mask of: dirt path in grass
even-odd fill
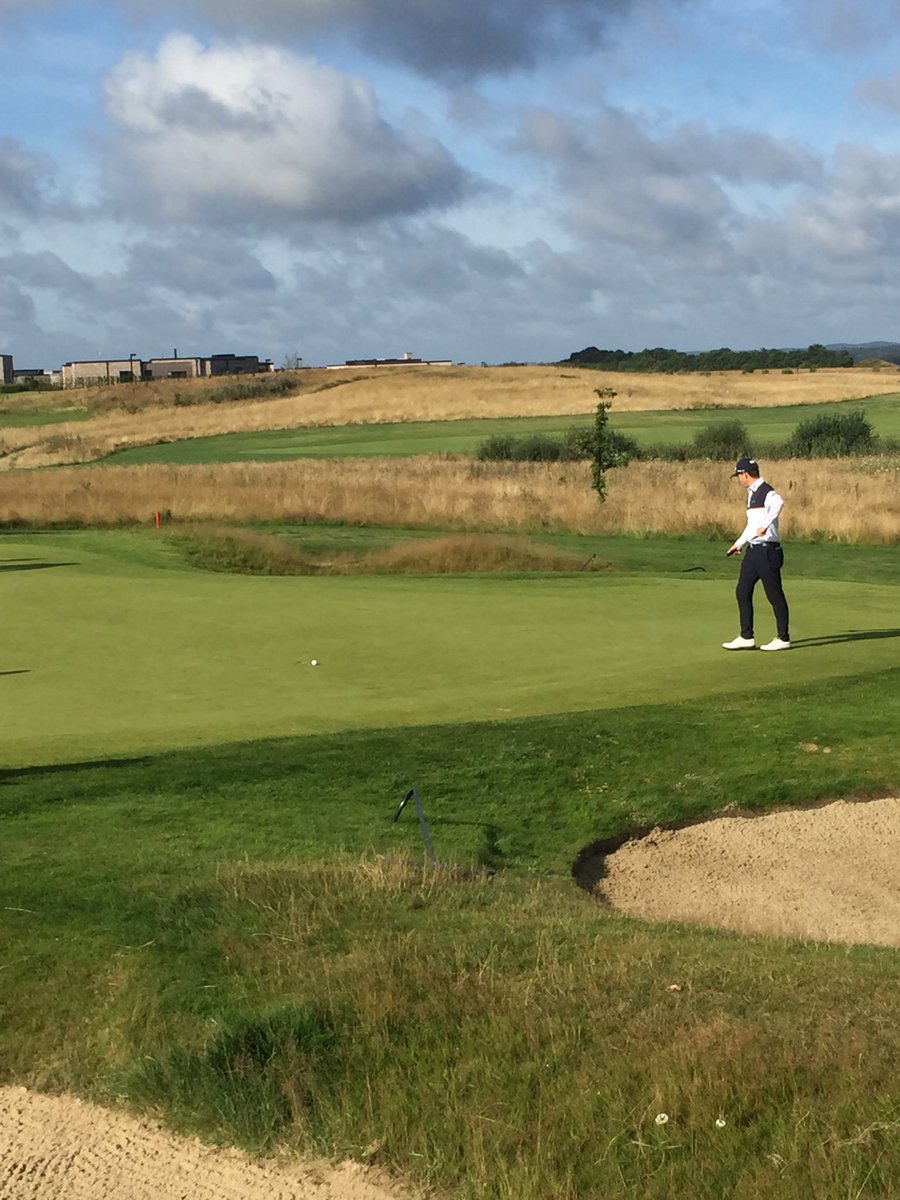
[[[5,1200],[400,1200],[401,1192],[390,1189],[369,1170],[356,1164],[320,1168],[305,1164],[259,1165],[237,1151],[210,1148],[195,1140],[175,1137],[158,1126],[69,1097],[46,1096],[20,1087],[0,1088],[0,1196]]]
[[[673,831],[656,830],[591,864],[596,893],[619,911],[655,920],[692,922],[736,931],[847,943],[873,943],[900,948],[900,796],[864,801],[838,801],[811,809],[783,811],[757,816],[727,816]]]

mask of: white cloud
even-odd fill
[[[447,206],[460,199],[473,182],[436,139],[394,127],[381,116],[374,89],[364,81],[276,47],[256,44],[215,44],[207,49],[189,35],[173,34],[166,38],[155,57],[131,53],[106,77],[106,109],[116,128],[109,158],[109,184],[122,203],[151,222],[156,214],[169,221],[269,229],[312,220],[349,224]]]

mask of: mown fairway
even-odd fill
[[[111,454],[103,461],[119,465],[153,463],[195,464],[249,460],[275,461],[303,457],[334,457],[474,453],[487,438],[508,435],[519,437],[542,434],[560,437],[573,427],[586,428],[591,424],[588,415],[559,416],[350,425],[304,429],[298,428],[218,435],[130,448]],[[785,442],[799,423],[824,414],[863,411],[880,437],[900,439],[900,394],[851,401],[757,409],[743,408],[664,410],[653,412],[617,412],[613,402],[611,425],[615,430],[635,439],[640,445],[675,445],[690,442],[696,433],[711,424],[736,419],[742,422],[755,442]]]

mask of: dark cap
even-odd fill
[[[742,457],[737,462],[731,477],[734,477],[743,472],[745,472],[754,477],[759,477],[760,471],[757,461],[747,457]]]

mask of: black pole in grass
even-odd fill
[[[399,805],[392,819],[396,823],[409,800],[414,798],[418,817],[427,853],[432,863],[437,865],[437,860],[424,813],[419,791],[415,786],[408,791]]]

